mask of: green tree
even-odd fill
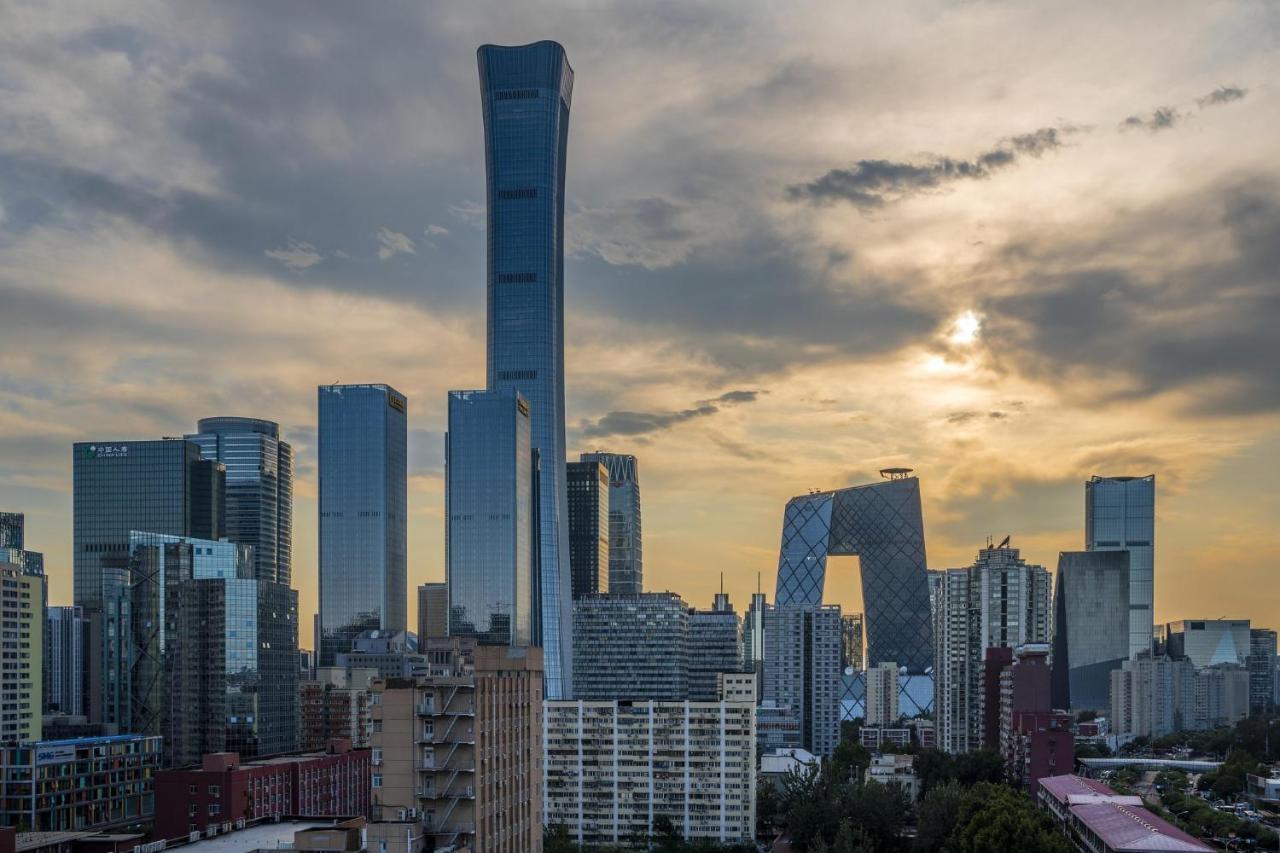
[[[964,795],[964,791],[959,784],[952,780],[931,788],[922,799],[918,809],[917,828],[917,835],[912,849],[918,853],[936,853],[943,850],[945,843],[955,827]]]
[[[922,798],[934,787],[955,779],[955,772],[954,761],[950,755],[938,749],[922,749],[916,756],[914,760],[914,769],[920,784],[920,792]]]
[[[871,782],[864,785],[851,786],[846,790],[841,809],[842,815],[865,834],[866,840],[875,851],[890,851],[902,848],[901,834],[912,813],[912,807],[906,795],[899,786]]]
[[[544,828],[544,841],[543,845],[544,853],[577,853],[578,847],[573,841],[566,826],[562,824],[555,824]]]
[[[1047,816],[1037,809],[1026,794],[1003,785],[983,782],[966,793],[961,804],[955,828],[947,843],[947,849],[956,853],[987,853],[991,851],[1017,850],[1023,853],[1071,853],[1072,847]]]
[[[1004,783],[1006,773],[1004,760],[1000,753],[992,749],[979,749],[956,756],[954,774],[957,781],[965,788],[984,782],[993,783]]]
[[[652,837],[653,849],[662,853],[681,853],[683,845],[683,839],[679,830],[672,819],[666,815],[659,815],[654,818]]]

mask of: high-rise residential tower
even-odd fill
[[[855,614],[846,614],[842,616],[842,666],[856,670],[864,670],[863,639],[863,617],[861,613]]]
[[[3,668],[0,666],[0,693],[3,697],[4,706],[0,721],[0,743],[7,745],[40,740],[42,728],[43,679],[44,577],[28,573],[23,568],[0,559],[0,617],[6,632]],[[26,638],[28,642],[20,643],[18,637]]]
[[[690,659],[690,611],[685,601],[674,592],[629,595],[599,594],[585,596],[574,603],[573,620],[575,646],[579,653],[575,658],[575,698],[585,700],[638,700],[675,701],[687,698],[689,687]]]
[[[88,621],[81,606],[51,606],[46,608],[45,625],[44,682],[46,700],[45,711],[54,710],[67,715],[80,716],[87,715],[86,688],[86,653],[88,646]]]
[[[449,393],[446,444],[446,565],[450,636],[475,638],[483,644],[533,646],[537,623],[532,521],[535,456],[530,449],[530,406],[516,391],[454,391]]]
[[[821,756],[830,756],[840,741],[840,663],[841,611],[837,605],[776,605],[765,610],[765,645],[764,682],[760,696],[767,707],[790,718],[794,726],[777,742],[766,738],[768,746],[801,747]]]
[[[689,663],[688,700],[693,701],[714,701],[718,696],[717,679],[721,674],[741,672],[743,666],[740,639],[741,622],[725,593],[716,593],[711,610],[690,609],[689,618]]]
[[[1129,651],[1131,656],[1138,651],[1151,651],[1153,631],[1154,538],[1155,475],[1110,477],[1094,476],[1086,483],[1086,551],[1126,550],[1130,552],[1129,636]]]
[[[477,52],[484,126],[487,185],[487,369],[489,390],[519,393],[532,407],[532,445],[540,460],[536,517],[538,550],[534,571],[539,580],[540,632],[534,632],[543,649],[547,699],[572,696],[571,594],[565,473],[563,250],[565,182],[568,126],[574,76],[562,46],[545,40],[523,46],[483,45]]]
[[[320,666],[332,666],[337,653],[348,651],[352,640],[365,631],[375,629],[398,631],[406,629],[407,435],[407,400],[400,392],[385,384],[319,386],[318,391],[319,551],[320,635],[315,639]]]
[[[607,469],[599,462],[571,462],[567,464],[567,480],[572,598],[577,599],[583,595],[608,591],[610,521],[609,508],[610,481]]]
[[[609,553],[608,588],[611,593],[636,594],[643,592],[643,560],[640,492],[637,458],[632,455],[602,452],[580,453],[580,461],[604,463],[609,475]]]
[[[288,585],[291,581],[293,470],[292,446],[280,438],[279,425],[271,421],[242,417],[214,417],[199,420],[196,433],[185,438],[199,445],[204,458],[222,462],[226,468],[226,535],[232,542],[254,547],[255,573],[258,578]]]

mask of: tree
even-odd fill
[[[577,853],[578,847],[573,841],[566,826],[562,824],[555,824],[544,828],[544,840],[543,847],[544,853]]]
[[[1017,850],[1023,853],[1071,853],[1072,847],[1063,835],[1058,832],[1049,818],[1037,809],[1026,794],[1003,785],[983,782],[975,786],[964,795],[954,830],[948,840],[947,849],[956,853],[985,853],[998,850]]]
[[[854,785],[845,790],[841,812],[852,824],[863,832],[871,848],[876,851],[889,851],[900,849],[902,845],[901,835],[912,810],[908,797],[899,786],[870,782],[864,785]]]
[[[672,818],[666,815],[659,815],[654,818],[653,827],[653,839],[654,849],[663,853],[680,853],[683,846],[683,839]]]
[[[920,784],[920,793],[922,798],[934,787],[955,779],[955,772],[954,761],[950,755],[938,749],[922,749],[916,756],[914,760],[914,769]]]
[[[870,765],[870,753],[855,739],[842,739],[826,765],[832,775],[839,781],[848,781],[858,778],[866,767]]]
[[[978,749],[955,757],[955,778],[965,788],[984,782],[1002,784],[1005,780],[1006,770],[1003,756],[997,751],[990,749]]]
[[[959,784],[952,780],[931,788],[923,798],[918,809],[917,835],[912,849],[918,853],[936,853],[943,850],[944,844],[955,827],[964,795],[964,791]]]

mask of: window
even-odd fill
[[[220,785],[209,785],[207,789],[209,796],[216,798],[220,797]]]
[[[520,188],[516,189],[499,190],[498,194],[498,198],[503,200],[510,199],[529,199],[537,197],[537,188]]]
[[[372,774],[372,787],[376,789],[382,787],[382,774]]]
[[[220,815],[221,807],[220,803],[213,803],[208,806],[208,812],[209,816],[216,816]]]
[[[500,273],[497,277],[498,283],[534,283],[538,280],[536,273],[528,272],[520,273]]]

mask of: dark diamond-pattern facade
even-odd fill
[[[859,556],[868,648],[867,665],[890,660],[914,673],[922,673],[933,664],[932,630],[918,477],[907,478],[798,497],[788,503],[784,519],[776,596],[777,604],[823,604],[827,555]]]

